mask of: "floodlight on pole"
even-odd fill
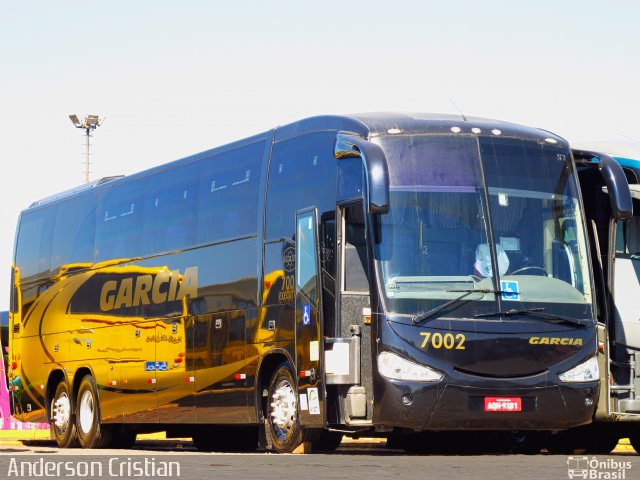
[[[87,184],[90,180],[90,143],[91,131],[94,130],[101,125],[104,119],[100,120],[99,115],[87,115],[82,123],[75,114],[71,114],[69,117],[74,126],[84,130],[86,139],[85,146],[85,181]]]

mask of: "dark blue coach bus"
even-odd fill
[[[22,213],[18,229],[12,282],[10,375],[14,389],[14,414],[22,420],[51,422],[58,445],[92,447],[131,444],[138,432],[166,430],[169,435],[192,436],[198,449],[254,449],[260,446],[279,452],[291,452],[304,441],[316,448],[336,448],[343,434],[388,436],[410,450],[427,442],[426,431],[558,431],[592,422],[600,389],[593,274],[575,162],[567,142],[547,131],[491,120],[440,115],[364,114],[309,118],[224,146],[123,178],[108,179],[34,203]]]

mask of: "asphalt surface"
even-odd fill
[[[291,480],[330,479],[459,479],[503,479],[532,480],[577,478],[640,479],[640,457],[631,449],[618,449],[610,455],[515,455],[511,454],[459,455],[410,455],[397,450],[387,449],[385,443],[343,442],[336,452],[329,454],[280,455],[268,453],[237,454],[231,453],[202,453],[195,450],[190,441],[170,440],[138,440],[132,450],[60,450],[47,441],[38,440],[23,442],[3,442],[0,446],[0,478],[151,478],[218,479],[268,479]]]

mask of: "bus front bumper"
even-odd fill
[[[402,382],[383,380],[378,385],[374,415],[374,423],[391,427],[425,430],[562,430],[591,422],[595,411],[598,394],[598,384],[559,384],[541,387],[510,388],[502,386],[498,388],[467,386],[452,384],[428,385],[415,382]],[[491,411],[491,400],[513,400],[506,405],[517,405],[513,410]]]

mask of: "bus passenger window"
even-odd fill
[[[266,240],[273,240],[281,238],[292,238],[295,225],[293,221],[296,210],[315,204],[321,213],[335,209],[336,181],[336,163],[332,153],[336,133],[327,132],[301,136],[274,144],[269,172],[266,217]]]
[[[93,260],[94,239],[96,220],[96,212],[95,199],[92,194],[88,199],[85,195],[68,201],[60,203],[56,219],[56,224],[52,241],[52,269],[54,270],[62,266],[81,268],[90,265]]]
[[[47,207],[24,213],[21,218],[17,241],[16,264],[20,266],[20,272],[22,281],[29,277],[46,271],[50,268],[51,258],[51,242],[56,214],[57,206]]]
[[[119,185],[106,190],[98,209],[96,224],[95,249],[95,260],[100,261],[112,259],[125,259],[140,256],[142,251],[143,202],[146,188],[146,181],[137,181]]]
[[[184,248],[195,245],[196,241],[196,222],[198,187],[198,164],[192,164],[178,170],[172,169],[161,173],[149,185],[144,207],[143,254],[151,254]]]
[[[200,169],[197,229],[197,243],[209,243],[257,233],[257,223],[258,185],[259,181],[264,142],[257,142],[231,151],[205,158]]]

